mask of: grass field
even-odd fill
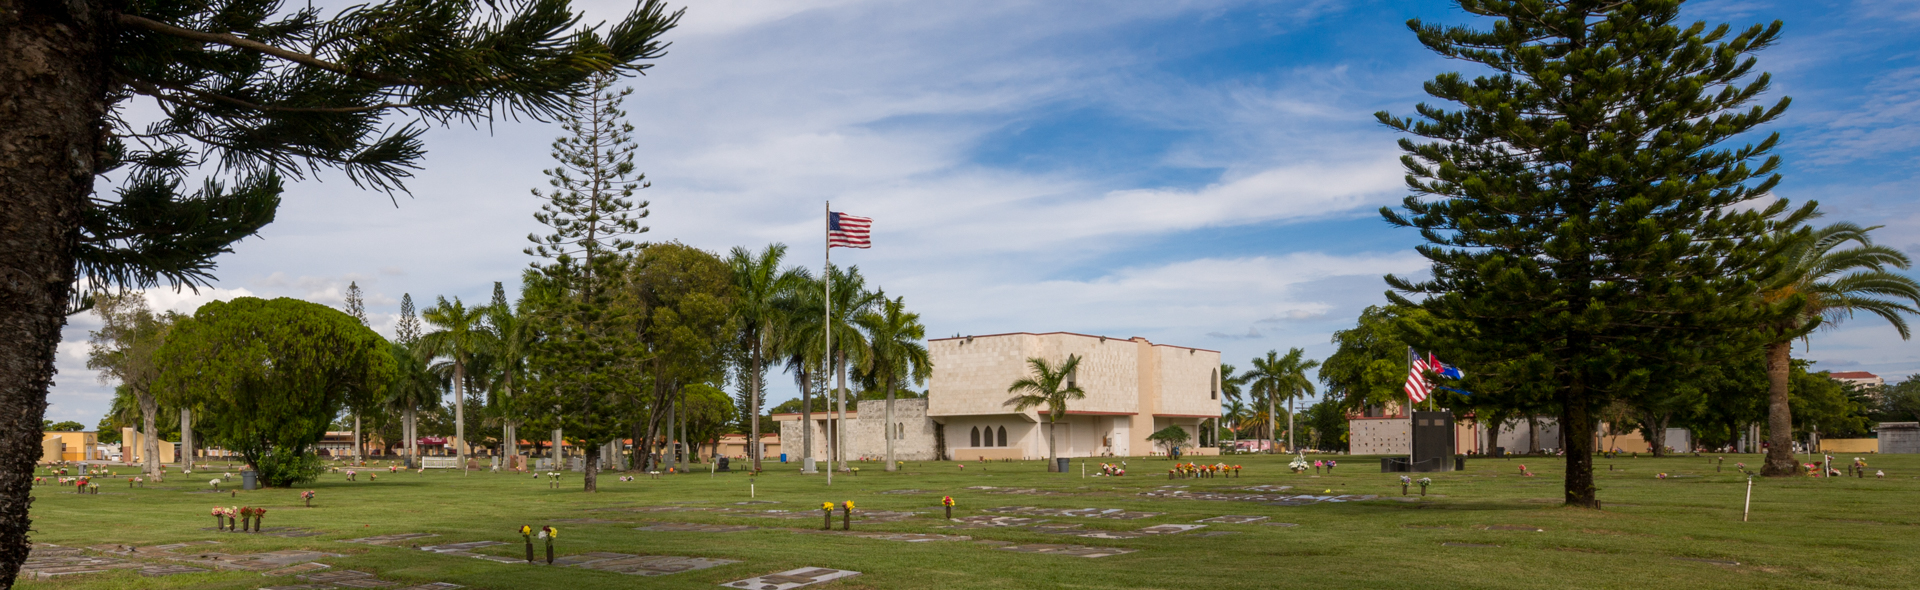
[[[1469,460],[1466,472],[1434,474],[1428,498],[1399,502],[1399,475],[1379,473],[1374,457],[1344,457],[1333,475],[1289,474],[1283,457],[1226,457],[1245,466],[1241,479],[1166,479],[1164,460],[1136,459],[1125,478],[1087,477],[1045,473],[1041,463],[914,462],[893,475],[868,462],[857,476],[800,476],[791,465],[776,464],[756,481],[757,499],[780,503],[748,506],[749,476],[693,474],[623,482],[606,473],[597,494],[581,493],[579,473],[562,475],[563,490],[525,475],[445,472],[382,474],[378,482],[348,482],[338,473],[307,486],[318,494],[313,509],[302,508],[298,489],[209,494],[204,472],[130,490],[123,477],[101,480],[100,495],[78,495],[50,484],[36,489],[34,541],[71,547],[215,540],[226,554],[303,548],[347,555],[322,562],[409,583],[438,581],[485,589],[701,588],[805,566],[858,570],[862,575],[812,587],[857,588],[1649,588],[1904,588],[1920,584],[1920,456],[1867,456],[1872,469],[1886,470],[1885,479],[1754,479],[1751,522],[1740,522],[1745,480],[1733,464],[1759,465],[1757,455],[1725,455],[1725,471],[1717,473],[1709,457],[1598,459],[1603,511],[1559,507],[1561,464],[1557,457]],[[593,551],[721,558],[740,563],[657,577],[515,564],[337,541],[374,535],[416,532],[438,533],[430,542],[496,540],[510,543],[484,550],[515,557],[523,551],[516,528],[571,518],[596,518],[617,523],[560,524],[559,555]],[[1225,515],[1260,515],[1298,527],[1216,523],[1198,531],[1133,539],[1072,538],[1020,528],[946,529],[937,504],[946,493],[957,498],[956,518],[996,507],[1113,508],[1165,514],[1138,520],[1042,516],[1051,523],[1084,523],[1084,528],[1123,531]],[[116,570],[19,584],[22,589],[194,588],[247,589],[301,582],[236,571],[151,577]],[[969,535],[974,540],[913,543],[796,531],[821,527],[820,502],[848,500],[860,509],[923,512],[900,522],[854,526],[856,530]],[[1293,506],[1142,496],[1166,484],[1190,493],[1263,485],[1292,485],[1288,493],[1381,494],[1382,500]],[[267,506],[267,526],[305,527],[328,533],[304,539],[213,533],[208,508],[224,505]],[[980,540],[1134,548],[1134,553],[1096,558],[1011,552]],[[783,519],[714,511],[636,512],[621,509],[675,504],[712,508],[812,510],[811,518]],[[746,524],[765,528],[729,533],[637,532],[640,521]],[[971,487],[1037,488],[1058,494],[997,494]],[[1542,528],[1544,532],[1487,529],[1505,525]],[[900,489],[923,490],[921,494],[881,494]],[[1538,475],[1519,477],[1521,463]]]

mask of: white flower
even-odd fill
[[[220,479],[213,479],[209,481],[209,485],[216,488],[221,481]]]
[[[544,539],[548,538],[548,534],[546,530],[542,530],[538,533],[537,538]]]

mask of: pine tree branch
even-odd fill
[[[315,56],[286,49],[228,34],[209,33],[168,24],[120,12],[116,17],[118,23],[163,34],[207,43],[211,43],[258,52],[309,67],[329,71],[343,75],[392,85],[415,86],[430,86],[452,82],[448,81],[429,81],[388,75],[360,70],[353,67],[321,59]],[[513,75],[500,75],[464,81],[464,83],[495,83],[512,79]]]
[[[398,108],[413,108],[421,105],[413,103],[395,103],[385,102],[375,105],[352,107],[288,107],[260,104],[220,94],[194,88],[134,79],[123,79],[121,82],[134,89],[140,94],[186,106],[211,106],[204,102],[191,101],[175,95],[169,95],[161,90],[168,90],[247,109],[266,112],[311,113],[325,113],[348,114]]]

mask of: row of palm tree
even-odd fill
[[[801,457],[811,463],[813,393],[817,380],[833,378],[838,407],[839,416],[829,424],[844,424],[849,373],[864,390],[885,390],[884,424],[893,424],[896,391],[904,385],[924,383],[931,370],[919,315],[906,310],[903,298],[888,298],[883,290],[869,290],[857,267],[829,267],[822,278],[802,268],[782,265],[787,246],[773,243],[757,254],[737,246],[727,261],[734,275],[736,317],[740,320],[738,336],[744,359],[739,368],[740,380],[748,387],[749,451],[755,470],[761,466],[759,417],[765,371],[779,363],[793,376],[802,393],[801,408],[803,428]],[[847,454],[837,436],[829,444],[829,461],[844,464]],[[887,435],[885,446],[886,470],[896,470],[892,437]]]
[[[1283,402],[1287,410],[1287,449],[1295,448],[1293,419],[1296,401],[1315,394],[1315,385],[1307,373],[1319,367],[1320,361],[1305,358],[1303,349],[1293,348],[1283,356],[1271,349],[1265,356],[1252,359],[1252,369],[1239,375],[1233,365],[1223,363],[1219,370],[1219,389],[1226,402],[1223,408],[1223,419],[1227,420],[1229,429],[1237,435],[1250,430],[1261,434],[1269,441],[1268,452],[1273,453],[1278,445],[1278,408]],[[1242,395],[1249,397],[1249,403],[1242,403]]]

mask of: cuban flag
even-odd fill
[[[867,249],[871,247],[870,234],[872,222],[871,218],[857,217],[838,212],[830,212],[828,223],[828,238],[829,248],[836,247]]]
[[[1430,351],[1428,358],[1427,365],[1428,369],[1440,376],[1456,380],[1464,378],[1464,372],[1454,366],[1440,362]]]

